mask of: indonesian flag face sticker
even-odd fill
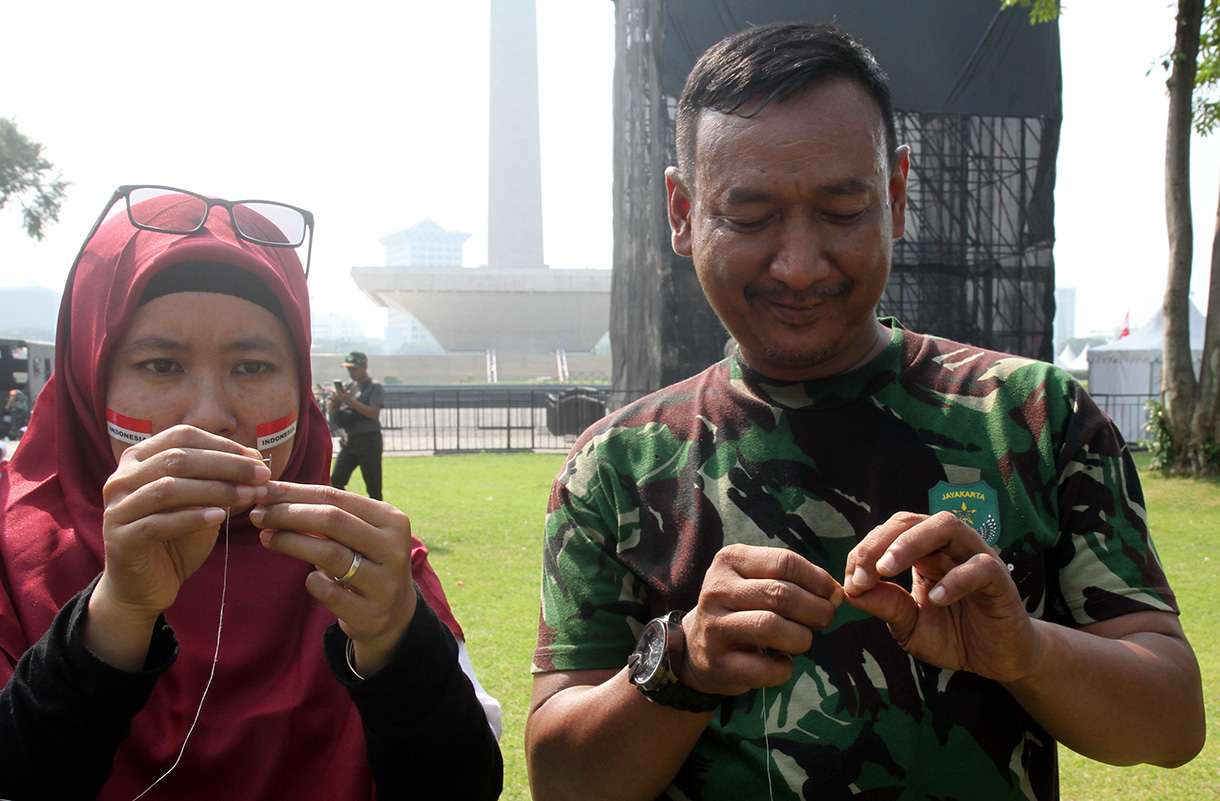
[[[297,411],[293,411],[288,415],[277,420],[258,425],[256,429],[257,441],[257,450],[263,451],[281,444],[291,439],[295,433],[298,415]]]
[[[107,408],[106,412],[107,430],[110,437],[123,443],[130,445],[136,444],[152,436],[152,426],[151,421],[131,418]]]

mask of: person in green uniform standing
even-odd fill
[[[887,79],[867,49],[833,26],[791,22],[753,28],[725,39],[699,58],[676,112],[678,163],[666,171],[673,248],[692,259],[704,293],[737,344],[734,354],[702,373],[617,411],[579,437],[551,492],[545,539],[542,602],[526,747],[534,799],[853,799],[989,801],[1058,799],[1057,743],[1111,764],[1181,765],[1203,747],[1204,719],[1198,664],[1178,620],[1178,607],[1151,542],[1138,477],[1118,430],[1068,374],[1050,365],[921,334],[875,315],[907,217],[908,148],[897,143]]]

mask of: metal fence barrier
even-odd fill
[[[381,416],[385,453],[439,453],[497,451],[568,451],[585,428],[603,417],[612,407],[613,393],[609,387],[557,386],[546,387],[464,388],[459,387],[427,388],[386,386],[386,403]]]
[[[1131,450],[1143,450],[1149,435],[1146,428],[1149,418],[1148,410],[1146,405],[1150,397],[1143,394],[1095,394],[1090,395],[1098,405],[1115,423]]]
[[[446,453],[492,451],[569,451],[580,433],[614,409],[644,393],[611,390],[608,386],[552,386],[542,389],[535,387],[471,388],[386,386],[386,405],[381,415],[386,453]],[[1132,449],[1145,448],[1148,397],[1144,395],[1094,394],[1093,399],[1113,419]]]

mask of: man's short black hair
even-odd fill
[[[697,124],[703,109],[750,117],[772,102],[783,102],[815,86],[836,79],[847,79],[863,87],[878,105],[885,129],[888,165],[892,166],[898,144],[888,79],[869,50],[835,25],[806,22],[784,22],[749,28],[725,38],[704,52],[690,72],[676,110],[676,127],[678,167],[693,191]]]

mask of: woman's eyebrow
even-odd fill
[[[282,345],[271,338],[259,335],[249,335],[225,344],[225,350],[238,352],[251,351],[267,352],[268,351],[277,352],[284,349]]]
[[[152,334],[133,340],[127,344],[127,348],[132,351],[140,351],[152,353],[160,353],[185,350],[189,347],[181,341],[161,335]]]
[[[158,334],[151,334],[131,341],[126,347],[132,352],[157,353],[178,352],[191,350],[192,346],[175,338]],[[230,352],[275,352],[283,349],[281,344],[269,337],[258,335],[249,335],[224,343],[223,350]]]

